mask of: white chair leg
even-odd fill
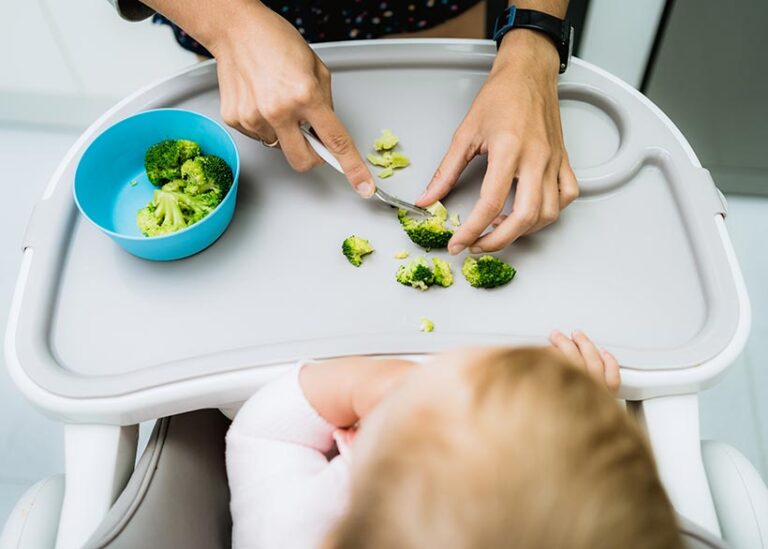
[[[701,454],[698,397],[693,394],[648,399],[644,401],[628,403],[628,407],[646,428],[654,453],[661,480],[676,511],[720,538],[721,533]]]
[[[125,486],[134,468],[138,437],[138,426],[87,425],[69,424],[65,426],[65,492],[57,538],[56,549],[80,549],[95,530]]]

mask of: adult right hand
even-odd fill
[[[307,171],[323,162],[308,144],[299,128],[301,123],[308,122],[328,149],[340,163],[351,186],[363,197],[368,198],[375,192],[374,180],[346,129],[333,110],[330,72],[293,26],[260,2],[249,0],[150,0],[146,2],[181,26],[211,52],[216,57],[221,101],[221,116],[226,123],[244,134],[268,144],[278,143],[290,166],[297,171]]]

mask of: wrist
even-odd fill
[[[560,69],[560,58],[557,48],[551,39],[543,33],[536,30],[521,28],[516,28],[507,33],[502,40],[494,63],[493,70],[508,67],[524,67],[528,70],[534,70],[538,73],[549,74],[557,77]]]
[[[258,0],[231,0],[222,4],[210,17],[204,17],[198,29],[189,33],[217,58],[220,54],[237,47],[243,33],[249,32],[258,27],[270,10]]]

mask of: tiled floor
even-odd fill
[[[702,428],[704,436],[728,442],[740,449],[761,471],[764,478],[768,478],[768,284],[768,260],[764,239],[768,231],[768,199],[730,197],[728,224],[745,276],[753,307],[752,335],[746,350],[728,376],[718,385],[702,394]],[[0,127],[0,165],[4,166],[4,175],[0,182],[0,194],[13,197],[15,208],[4,211],[0,219],[0,332],[4,332],[7,312],[15,280],[20,254],[19,246],[29,213],[40,195],[57,163],[76,136],[71,133],[12,129]],[[63,470],[62,430],[61,425],[44,417],[20,396],[5,372],[4,359],[0,355],[0,525],[24,489],[40,478]]]

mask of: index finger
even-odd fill
[[[339,162],[350,184],[356,192],[365,198],[370,198],[375,191],[376,187],[371,174],[354,144],[347,130],[330,107],[323,107],[312,112],[307,121],[311,124],[320,139],[329,151]]]
[[[454,255],[458,254],[468,246],[474,243],[483,232],[497,217],[501,213],[511,188],[515,173],[516,165],[516,158],[512,155],[501,153],[494,153],[492,148],[488,155],[488,166],[481,187],[480,196],[466,221],[459,227],[449,243],[448,248],[449,252]]]

